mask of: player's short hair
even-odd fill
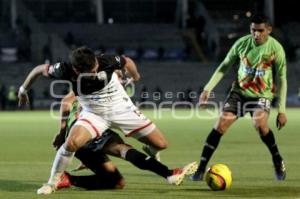
[[[95,54],[93,50],[85,46],[84,46],[77,48],[72,51],[71,52],[69,56],[70,61],[73,67],[77,69],[80,72],[87,72],[95,66],[96,62],[96,58]]]
[[[269,18],[263,14],[258,13],[256,14],[255,14],[251,17],[250,22],[252,23],[259,24],[263,23],[267,25],[272,26],[271,22]]]

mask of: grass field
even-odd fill
[[[167,184],[165,180],[150,172],[137,169],[125,161],[113,158],[113,160],[119,168],[126,179],[125,190],[86,191],[74,188],[62,190],[50,196],[36,196],[36,191],[48,178],[55,152],[51,146],[51,141],[58,128],[58,121],[51,118],[49,112],[0,112],[0,199],[21,199],[48,198],[63,199],[124,198],[128,199],[141,198],[156,198],[171,199],[183,198],[187,199],[194,198],[276,198],[300,198],[300,148],[299,139],[300,119],[299,121],[300,109],[288,109],[288,124],[282,131],[275,130],[275,109],[269,120],[287,167],[287,180],[280,182],[274,180],[273,168],[268,150],[261,142],[254,130],[249,118],[240,119],[229,131],[227,135],[223,137],[218,149],[209,163],[225,163],[230,167],[233,173],[233,182],[231,190],[216,192],[209,190],[205,182],[192,182],[186,179],[182,185],[177,187]],[[162,161],[171,167],[178,167],[192,161],[199,161],[199,157],[205,137],[211,129],[216,119],[200,119],[192,115],[190,111],[182,110],[176,111],[177,119],[173,117],[170,111],[163,111],[161,119],[155,119],[153,112],[144,110],[144,113],[154,120],[159,128],[163,131],[170,144],[169,148],[161,153]],[[141,149],[141,144],[131,138],[126,138],[127,142]],[[69,169],[74,168],[78,162],[75,159]],[[183,120],[183,116],[190,118]]]

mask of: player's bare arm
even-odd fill
[[[280,89],[280,100],[279,111],[276,118],[276,126],[279,130],[283,128],[286,125],[287,121],[287,117],[285,113],[286,96],[287,89],[286,82],[286,78],[285,80],[281,80]],[[285,85],[282,85],[283,84]],[[282,93],[284,94],[281,94]]]
[[[287,122],[287,117],[285,113],[286,111],[286,107],[287,87],[287,72],[286,74],[287,67],[284,50],[281,48],[279,52],[280,52],[275,62],[277,70],[276,71],[276,77],[278,89],[278,91],[277,95],[279,99],[278,108],[278,114],[276,120],[276,126],[279,130],[284,127]]]
[[[199,104],[201,105],[205,105],[207,103],[210,93],[211,92],[207,90],[203,90],[199,98]]]
[[[66,127],[66,121],[71,110],[73,102],[76,100],[76,97],[73,91],[70,92],[62,99],[60,109],[61,121],[60,125],[61,129]]]
[[[131,78],[135,81],[138,81],[140,79],[140,75],[138,71],[135,63],[131,58],[127,57],[125,57],[126,61],[126,63],[124,67],[126,71],[126,73],[128,73],[130,77],[133,77]]]
[[[29,73],[19,90],[18,94],[19,102],[19,106],[25,105],[29,103],[28,95],[27,94],[27,90],[29,90],[31,86],[35,81],[37,78],[44,74],[46,75],[45,71],[49,66],[49,64],[44,64],[36,66],[30,73]]]
[[[204,105],[206,104],[209,98],[210,94],[210,93],[219,82],[224,76],[232,66],[233,63],[236,62],[236,56],[226,56],[226,57],[222,63],[217,68],[207,84],[205,85],[204,89],[199,98],[199,104],[203,106]],[[232,48],[231,51],[233,51]]]
[[[52,143],[54,147],[58,150],[60,146],[64,143],[66,134],[67,120],[68,117],[70,113],[72,107],[72,103],[76,100],[76,97],[73,91],[71,91],[62,99],[60,109],[60,118],[61,116],[60,125],[60,129],[59,131],[54,138]]]

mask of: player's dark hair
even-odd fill
[[[73,67],[77,69],[80,72],[89,72],[89,70],[95,66],[96,62],[96,57],[93,50],[85,46],[84,46],[77,48],[72,51],[71,52],[69,56],[70,61]]]
[[[272,25],[270,19],[266,16],[263,14],[255,14],[251,17],[250,22],[253,23],[258,24],[265,23],[266,25],[270,25],[270,26]]]

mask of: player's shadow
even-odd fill
[[[14,180],[10,180],[0,179],[0,191],[17,192],[21,192],[30,190],[34,190],[41,184],[37,184],[29,182],[18,181]]]

